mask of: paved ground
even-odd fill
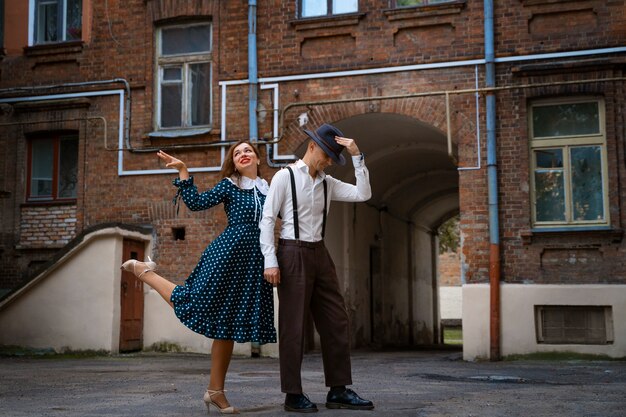
[[[399,352],[354,352],[353,359],[355,390],[363,396],[374,401],[377,409],[370,411],[327,410],[323,405],[325,397],[321,359],[319,354],[306,355],[303,367],[303,382],[308,395],[320,408],[319,416],[367,417],[390,416],[498,416],[575,416],[626,417],[626,361],[520,361],[468,363],[460,360],[460,353],[448,351],[403,351]],[[201,399],[208,378],[209,356],[195,354],[142,354],[77,359],[0,357],[0,415],[16,417],[27,416],[69,416],[73,417],[102,416],[203,416],[207,414]],[[283,397],[279,390],[278,360],[266,358],[235,358],[227,382],[228,395],[233,404],[239,406],[247,416],[301,416],[281,410]]]

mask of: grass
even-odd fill
[[[458,327],[454,327],[446,328],[444,326],[444,344],[457,345],[462,345],[462,328]]]

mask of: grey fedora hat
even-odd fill
[[[304,129],[304,132],[316,142],[334,162],[340,165],[345,165],[346,161],[341,152],[346,148],[335,141],[335,136],[343,137],[344,135],[340,130],[333,126],[325,123],[320,126],[315,132]]]

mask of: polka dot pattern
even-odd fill
[[[276,331],[274,327],[273,298],[273,288],[263,277],[264,259],[260,249],[259,238],[260,211],[256,205],[264,203],[266,197],[255,188],[241,189],[225,178],[212,189],[199,194],[192,177],[187,180],[175,180],[173,184],[179,187],[179,193],[186,205],[193,211],[204,210],[223,202],[229,225],[204,251],[198,264],[183,285],[176,286],[171,297],[177,317],[190,329],[213,339],[233,340],[237,342],[257,342],[261,344],[276,342]]]

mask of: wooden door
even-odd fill
[[[143,283],[131,273],[123,270],[121,281],[121,313],[120,336],[120,352],[136,351],[142,349],[143,313],[144,304],[143,293]],[[123,260],[133,259],[144,260],[144,243],[137,241],[125,239],[123,243]]]

